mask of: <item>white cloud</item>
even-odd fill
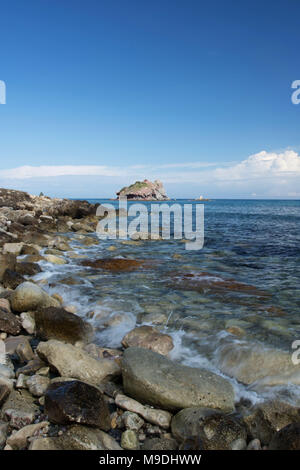
[[[222,167],[218,166],[214,163],[204,162],[189,162],[171,163],[158,165],[146,164],[128,166],[90,165],[26,166],[10,169],[0,170],[0,185],[6,186],[14,184],[15,187],[25,186],[43,187],[46,178],[47,186],[62,186],[62,180],[57,177],[63,177],[64,185],[67,180],[71,193],[73,185],[75,198],[79,179],[86,187],[90,186],[90,190],[98,184],[98,188],[104,188],[104,184],[113,195],[121,183],[122,185],[146,178],[151,179],[161,179],[166,185],[168,190],[176,196],[193,194],[198,191],[213,197],[228,197],[232,196],[249,197],[298,197],[300,184],[300,156],[295,151],[287,150],[280,153],[261,151],[238,163],[228,163]]]

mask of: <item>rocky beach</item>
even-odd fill
[[[216,269],[210,252],[207,256],[212,271],[196,270],[195,261],[178,242],[171,255],[167,252],[170,242],[130,240],[103,242],[95,235],[98,220],[96,212],[99,203],[35,196],[19,191],[0,189],[0,446],[3,450],[228,450],[300,450],[300,404],[297,393],[300,382],[300,366],[292,364],[289,349],[295,331],[284,306],[288,306],[289,295],[277,302],[267,284],[256,285],[227,275],[218,257],[219,274],[211,274]],[[168,198],[158,185],[162,201]],[[155,254],[157,243],[162,251]],[[247,311],[246,318],[237,313]],[[196,304],[200,315],[195,318]],[[143,193],[142,199],[150,197],[148,193]]]

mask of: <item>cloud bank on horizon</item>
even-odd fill
[[[286,150],[280,153],[263,151],[250,156],[241,162],[233,162],[221,167],[216,164],[207,162],[189,162],[155,165],[112,166],[102,165],[79,165],[25,166],[9,169],[0,170],[0,186],[21,189],[34,193],[42,191],[52,196],[96,198],[105,197],[113,197],[121,185],[129,184],[137,180],[148,179],[161,179],[165,185],[168,193],[172,197],[194,197],[202,194],[209,197],[274,198],[300,198],[300,157],[298,153],[292,150]]]

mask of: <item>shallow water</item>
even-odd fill
[[[118,347],[123,336],[137,324],[152,324],[154,314],[163,314],[166,322],[161,328],[173,336],[175,347],[170,357],[188,365],[206,367],[220,373],[220,346],[230,343],[238,348],[246,341],[255,350],[257,344],[291,353],[292,342],[300,337],[300,201],[270,201],[218,200],[205,203],[205,241],[203,249],[198,251],[187,251],[183,242],[178,240],[142,241],[136,244],[126,244],[119,240],[102,241],[90,247],[83,247],[73,234],[69,234],[71,245],[82,258],[76,259],[66,256],[68,264],[60,266],[42,262],[43,268],[48,272],[37,275],[36,279],[48,278],[50,292],[61,293],[68,304],[77,305],[78,314],[91,319],[96,329],[98,343],[104,346]],[[241,396],[256,401],[273,395],[300,405],[300,387],[293,385],[270,387],[258,391],[253,387],[248,387],[231,378],[235,388],[237,401]],[[146,266],[131,272],[113,273],[105,270],[88,268],[79,265],[83,258],[97,259],[109,257],[119,257],[150,261]],[[235,336],[227,329],[238,326],[243,333],[242,337]],[[79,284],[67,285],[59,281],[70,276]],[[92,202],[113,202],[94,199]],[[182,204],[190,201],[175,201]]]

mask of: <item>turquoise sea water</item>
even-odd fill
[[[94,246],[82,248],[79,241],[71,240],[73,247],[80,256],[94,260],[100,258],[127,258],[148,261],[147,267],[130,272],[115,273],[80,266],[81,259],[68,258],[68,264],[63,266],[46,265],[47,275],[52,291],[59,292],[76,305],[81,316],[90,317],[97,331],[97,341],[104,346],[118,347],[124,334],[138,324],[157,324],[164,331],[172,335],[175,345],[171,357],[186,364],[206,367],[226,376],[234,377],[238,365],[230,360],[224,367],[224,344],[239,350],[246,345],[249,350],[246,360],[261,348],[292,354],[292,342],[300,338],[300,201],[217,200],[205,202],[205,240],[203,249],[198,251],[188,251],[180,240],[141,241],[131,245],[118,240],[101,241]],[[299,403],[300,388],[283,380],[281,385],[263,388],[241,385],[232,378],[236,389],[237,399],[241,396],[255,400],[272,395],[284,397],[290,401]],[[69,285],[59,282],[67,276],[73,276],[77,284]],[[256,361],[255,356],[244,373],[249,374]],[[95,200],[89,202],[109,203],[117,205],[117,201]],[[176,200],[181,204],[196,201]],[[282,372],[278,361],[278,375]]]

